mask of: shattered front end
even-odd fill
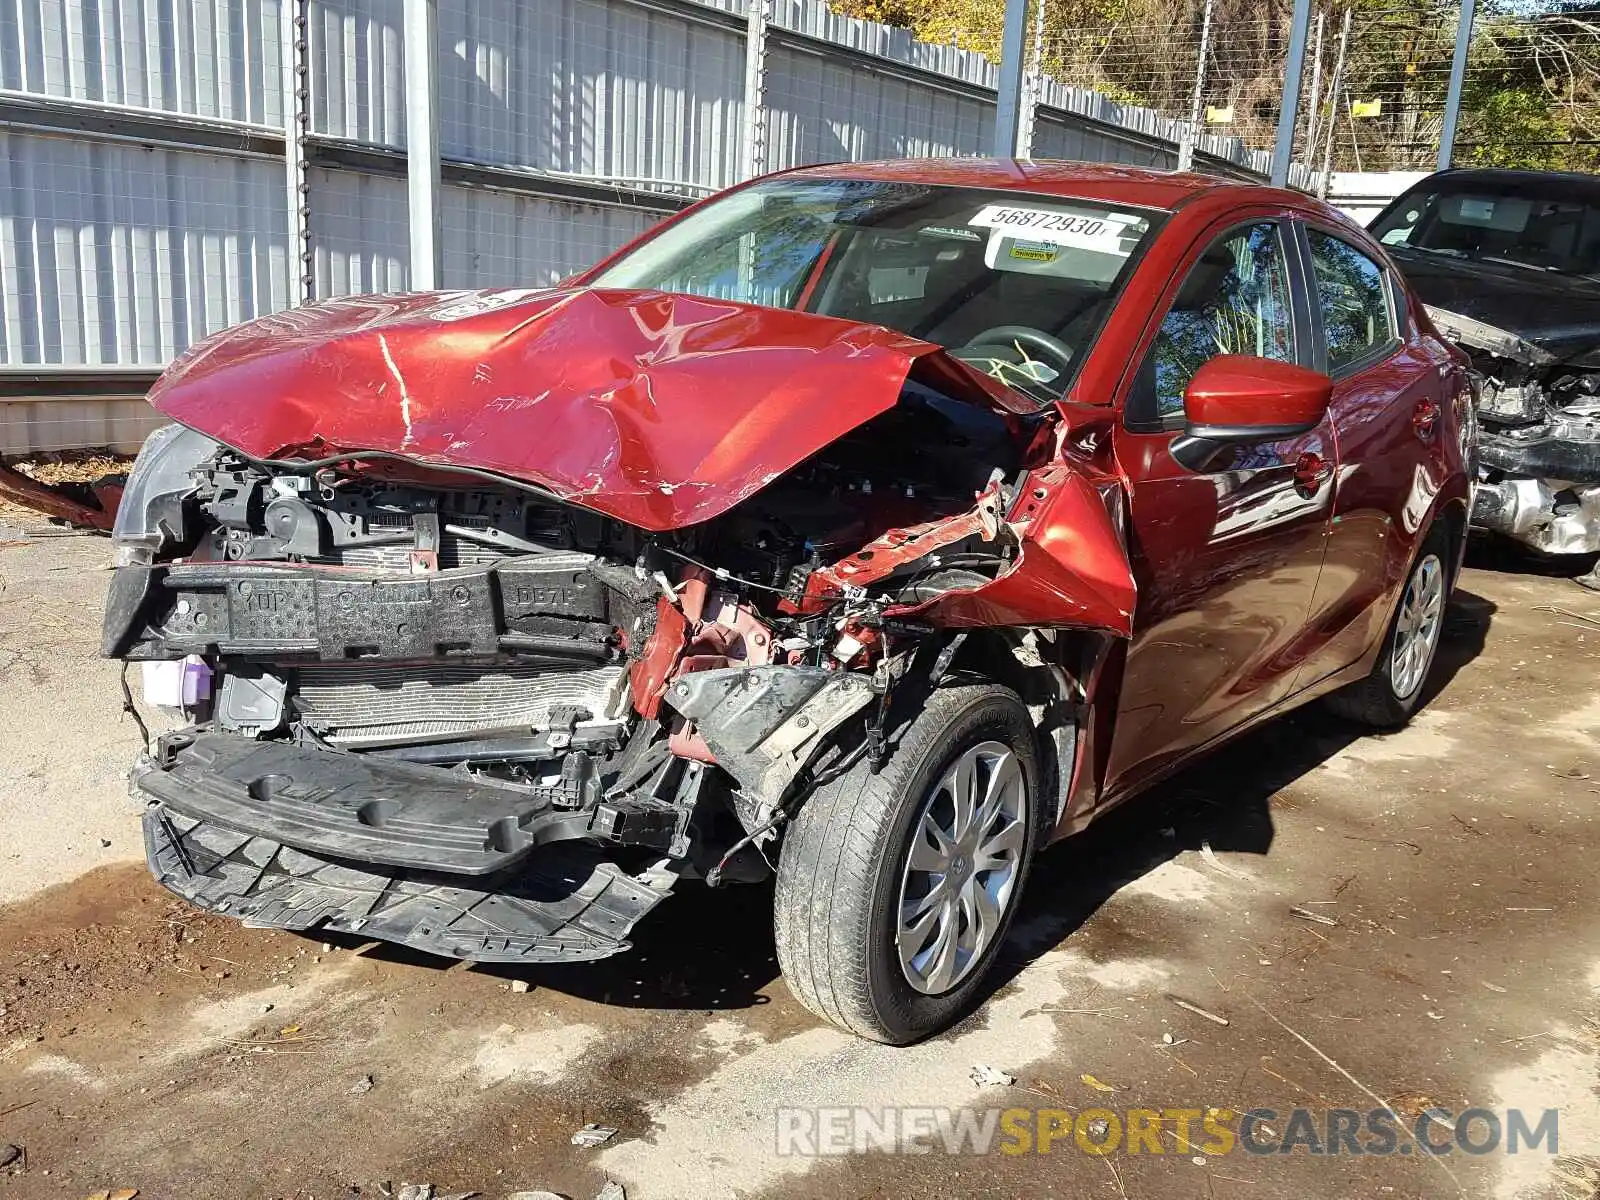
[[[417,388],[423,372],[385,340],[377,361],[407,388],[404,429],[327,444],[342,400],[326,404],[279,447],[250,441],[265,424],[258,410],[227,421],[217,388],[196,400],[181,378],[156,403],[187,422],[155,433],[135,466],[118,519],[103,651],[140,674],[146,702],[181,712],[183,727],[155,738],[133,772],[152,870],[165,886],[196,905],[263,927],[349,931],[460,959],[525,962],[594,959],[626,950],[631,929],[683,879],[733,883],[764,878],[786,817],[818,779],[883,751],[891,693],[939,668],[956,626],[1037,621],[1041,611],[1109,630],[1126,625],[1132,589],[1104,490],[1062,466],[1029,472],[1022,460],[1033,428],[971,387],[964,398],[908,377],[908,358],[827,418],[846,429],[799,430],[793,421],[729,432],[748,418],[724,396],[699,421],[648,426],[673,408],[669,356],[629,402],[611,385],[593,405],[616,444],[577,461],[584,430],[567,404],[563,438],[528,443],[556,467],[518,474],[474,465],[458,433],[482,408],[447,410]],[[1077,578],[1057,547],[1028,541],[1029,519],[1053,507],[1082,517],[1070,553],[1098,552],[1107,569]],[[756,485],[673,484],[676,453],[703,465],[730,457],[733,432],[759,473]],[[624,474],[601,488],[586,463],[620,463]],[[959,373],[925,376],[958,391]],[[479,461],[504,449],[485,437]]]
[[[1479,431],[1477,443],[1478,476],[1471,519],[1474,526],[1510,537],[1537,552],[1554,556],[1600,552],[1600,360],[1563,358],[1512,333],[1456,313],[1430,306],[1428,312],[1438,329],[1468,352],[1476,378]]]

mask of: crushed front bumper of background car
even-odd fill
[[[1558,555],[1600,552],[1600,442],[1589,428],[1571,428],[1559,419],[1549,427],[1535,431],[1481,434],[1477,451],[1480,467],[1488,477],[1476,484],[1471,524],[1510,537],[1541,553]]]
[[[1511,538],[1538,552],[1554,555],[1600,552],[1600,371],[1560,361],[1553,353],[1513,333],[1430,304],[1427,311],[1438,329],[1465,350],[1472,362],[1478,423],[1475,452],[1480,477],[1475,485],[1471,524]]]

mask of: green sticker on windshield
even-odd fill
[[[1053,262],[1059,255],[1059,248],[1048,243],[1033,241],[1016,241],[1011,244],[1009,251],[1010,257],[1027,261],[1045,263]]]

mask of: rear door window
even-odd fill
[[[1320,309],[1329,373],[1335,375],[1378,357],[1397,342],[1399,335],[1384,269],[1368,255],[1336,237],[1314,228],[1307,228],[1317,302]]]

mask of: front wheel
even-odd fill
[[[1445,531],[1436,527],[1423,545],[1409,575],[1382,651],[1370,676],[1327,697],[1327,703],[1338,715],[1377,730],[1394,730],[1404,725],[1418,706],[1440,642],[1450,583],[1446,561],[1449,545]]]
[[[902,1045],[929,1036],[957,1020],[973,1001],[1008,929],[1040,831],[1040,775],[1031,720],[1019,697],[1004,687],[982,684],[936,690],[903,732],[888,763],[875,775],[864,762],[811,794],[785,837],[779,864],[775,902],[776,951],[788,986],[806,1007],[844,1030],[879,1041]]]

